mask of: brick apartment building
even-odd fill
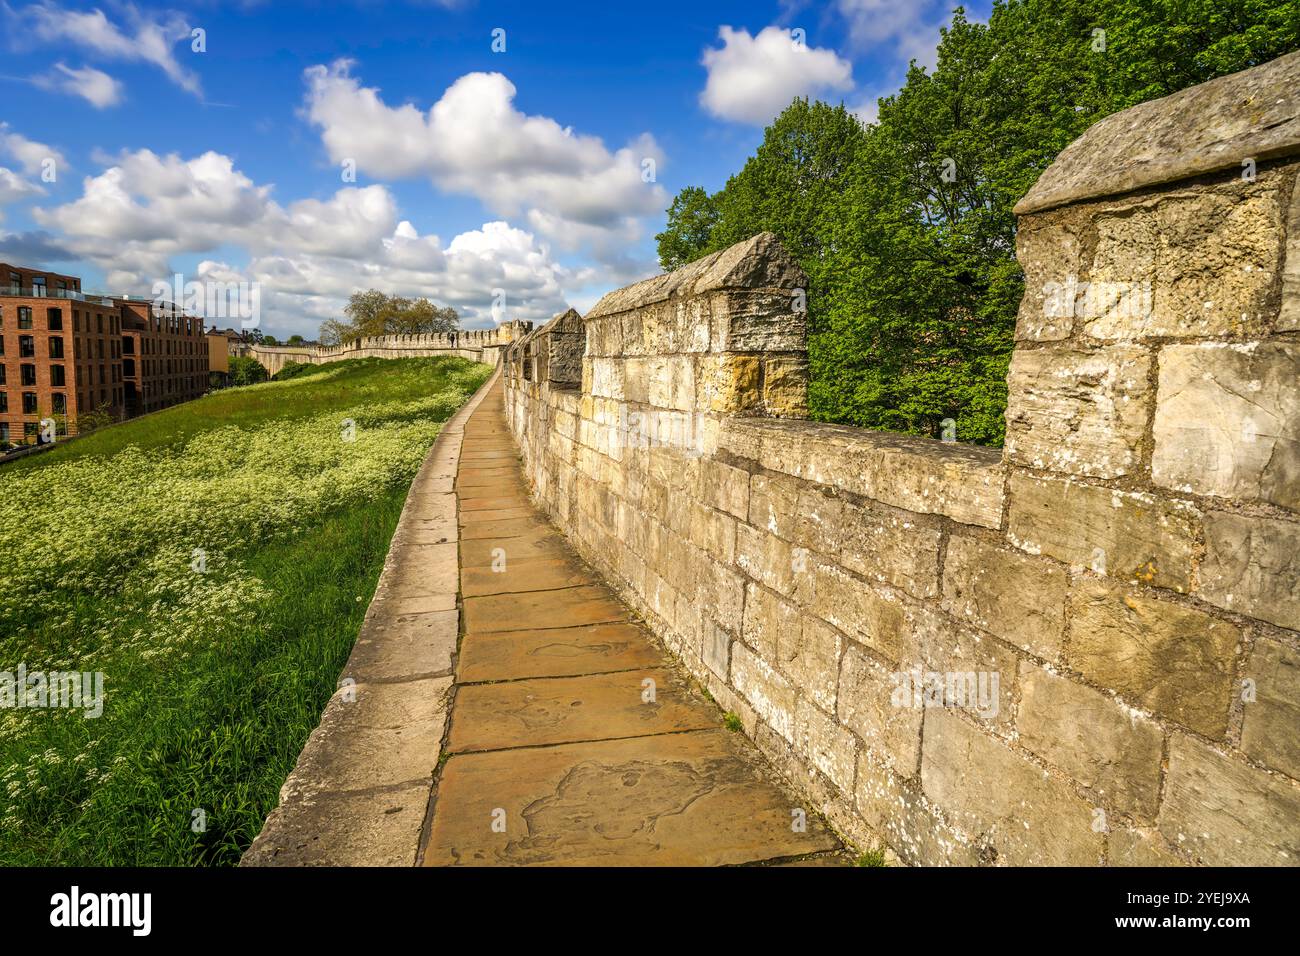
[[[54,419],[59,435],[76,434],[78,420],[93,411],[117,420],[201,396],[207,389],[207,352],[201,319],[184,315],[173,307],[158,309],[149,301],[85,294],[79,278],[0,263],[0,445],[35,443],[42,419]]]

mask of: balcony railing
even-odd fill
[[[90,294],[77,290],[53,289],[41,286],[24,287],[17,285],[0,285],[0,296],[63,299],[88,302],[93,304],[112,305],[112,299],[101,295]]]

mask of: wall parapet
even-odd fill
[[[576,348],[573,314],[509,346],[504,362],[507,410],[537,502],[823,813],[858,843],[887,845],[908,864],[1300,864],[1300,366],[1300,102],[1291,94],[1246,111],[1240,91],[1300,89],[1298,55],[1099,123],[1094,139],[1124,158],[1120,133],[1164,143],[1165,131],[1192,123],[1186,143],[1267,144],[1269,159],[1248,180],[1220,153],[1207,177],[1203,159],[1186,156],[1097,192],[1114,163],[1089,170],[1095,146],[1067,149],[1019,220],[1018,257],[1027,277],[1008,383],[1008,444],[996,450],[806,421],[806,320],[797,303],[805,279],[774,237],[762,235],[674,272],[606,295],[583,321],[580,388],[540,371],[552,347]]]

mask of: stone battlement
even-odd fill
[[[313,346],[305,347],[250,345],[236,342],[231,344],[231,354],[256,358],[272,374],[276,374],[289,362],[320,364],[346,359],[371,357],[396,358],[446,354],[454,354],[476,361],[497,365],[501,349],[532,329],[532,322],[513,320],[491,329],[467,330],[449,333],[375,336],[362,338],[350,343],[334,346]]]
[[[760,235],[677,271],[606,295],[585,318],[571,311],[505,346],[506,408],[537,502],[813,803],[860,844],[887,844],[906,862],[920,864],[1297,864],[1300,854],[1300,336],[1300,53],[1105,119],[1064,152],[1019,206],[1018,257],[1027,277],[1009,378],[1007,445],[1002,451],[806,421],[805,277],[772,235]]]

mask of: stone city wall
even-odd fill
[[[1300,158],[1300,54],[1106,118],[1063,153],[1021,203],[1018,255],[1027,277],[1010,374],[1007,446],[999,450],[806,421],[805,276],[768,233],[670,273],[606,295],[584,318],[572,310],[507,348],[507,411],[539,504],[819,810],[861,845],[887,844],[907,864],[1293,864],[1300,860]]]
[[[496,365],[503,348],[532,328],[532,322],[513,320],[491,329],[465,330],[453,333],[375,336],[363,338],[345,345],[299,347],[254,345],[232,342],[230,347],[232,355],[253,357],[274,376],[289,362],[320,364],[346,359],[367,358],[403,358],[451,354],[474,361]]]

